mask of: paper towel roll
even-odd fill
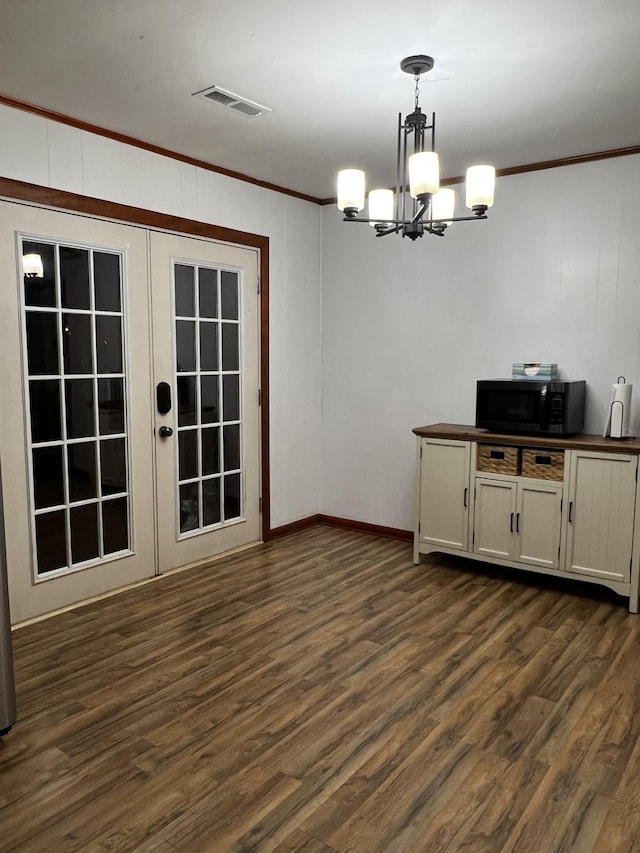
[[[609,413],[605,434],[613,438],[625,438],[630,436],[631,406],[632,384],[624,383],[617,383],[612,386],[611,404],[610,402]]]

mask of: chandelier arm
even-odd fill
[[[391,227],[385,228],[381,228],[376,225],[376,236],[379,237],[389,235],[387,234],[397,233],[402,230],[403,226],[402,224],[398,224]]]
[[[419,221],[421,221],[424,214],[427,208],[428,202],[421,202],[419,207],[416,212],[412,218],[409,222],[409,224],[413,224]],[[426,222],[431,220],[425,220]]]
[[[421,221],[426,226],[454,222],[471,221],[484,220],[488,219],[487,213],[478,215],[459,217],[452,217],[445,219],[432,219],[418,220],[415,216],[412,220],[400,219],[387,220],[387,224],[401,227],[405,225],[415,224],[417,221]],[[342,218],[344,222],[355,222],[368,224],[378,222],[379,220],[355,217],[351,218],[346,216]]]

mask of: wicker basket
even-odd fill
[[[545,480],[563,481],[564,477],[564,451],[558,450],[554,450],[548,451],[542,448],[536,449],[522,449],[522,476]]]
[[[520,474],[520,453],[519,448],[510,446],[483,444],[478,444],[477,463],[477,470],[483,472],[516,475]]]

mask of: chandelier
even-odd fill
[[[455,191],[448,188],[440,188],[438,155],[435,150],[435,112],[429,117],[419,106],[419,77],[433,68],[434,59],[424,54],[404,58],[400,64],[401,71],[413,75],[415,83],[415,96],[414,111],[403,120],[401,113],[398,118],[396,189],[373,189],[368,194],[368,218],[357,217],[365,203],[365,173],[358,169],[345,169],[338,173],[337,207],[344,213],[344,222],[368,222],[379,236],[396,233],[414,240],[426,233],[443,237],[447,227],[454,222],[487,219],[487,209],[494,204],[495,167],[487,165],[477,165],[469,167],[466,174],[466,206],[472,211],[472,215],[454,217]]]

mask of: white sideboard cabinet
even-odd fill
[[[556,438],[494,434],[465,425],[437,424],[413,429],[417,437],[417,492],[414,540],[414,562],[419,564],[421,555],[436,552],[450,553],[510,567],[603,584],[629,599],[629,611],[639,612],[640,502],[638,483],[639,440],[612,440],[590,435]]]
[[[496,557],[548,568],[558,568],[560,556],[560,541],[562,501],[562,486],[550,484],[502,479],[488,479],[480,476],[475,478],[475,505],[473,539],[473,553],[490,558]]]
[[[420,516],[418,520],[418,538],[420,543],[429,546],[440,546],[461,551],[468,551],[469,519],[469,475],[471,460],[471,444],[467,441],[426,439],[418,444],[418,477]]]

